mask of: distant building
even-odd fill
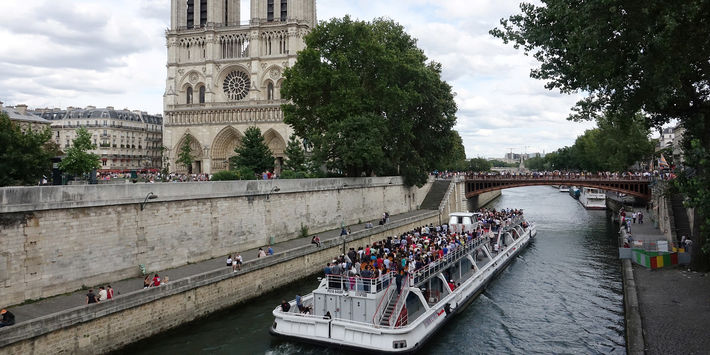
[[[673,138],[672,142],[673,152],[673,160],[674,164],[684,163],[684,158],[682,145],[682,141],[684,134],[685,130],[679,123],[673,130]]]
[[[674,133],[675,128],[671,127],[667,128],[662,129],[660,138],[659,139],[658,146],[656,147],[656,151],[670,147],[674,146],[673,145],[674,140],[675,136],[675,131]]]
[[[4,107],[2,102],[0,102],[0,111],[7,114],[9,116],[10,120],[18,124],[23,132],[27,130],[43,130],[51,124],[52,122],[27,111],[27,105],[22,105],[24,104],[14,106]]]
[[[101,170],[122,170],[159,169],[162,165],[161,158],[162,136],[162,115],[150,115],[142,111],[116,110],[112,107],[100,108],[89,106],[84,109],[69,107],[65,110],[54,108],[37,109],[33,112],[51,123],[53,138],[63,151],[70,147],[76,135],[76,129],[80,127],[86,128],[92,136],[92,141],[98,148],[92,152],[99,155],[101,160]]]

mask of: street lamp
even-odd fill
[[[280,190],[281,189],[277,186],[276,186],[272,188],[268,194],[266,194],[266,200],[268,200],[270,199],[270,195],[275,192],[279,192]]]
[[[149,192],[140,206],[140,210],[143,211],[149,199],[150,200],[157,199],[159,195],[155,195],[153,192]]]

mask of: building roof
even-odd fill
[[[37,115],[30,113],[26,112],[24,113],[14,107],[0,107],[0,111],[1,111],[7,114],[11,120],[31,123],[44,124],[50,124],[51,122]]]
[[[81,119],[92,120],[107,119],[138,122],[160,125],[162,124],[162,115],[150,115],[145,112],[137,111],[131,111],[127,109],[120,110],[116,110],[112,107],[102,108],[96,108],[91,106],[84,109],[70,107],[65,110],[57,109],[38,109],[33,112],[40,115],[45,119],[53,121],[67,119]]]

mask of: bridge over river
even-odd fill
[[[648,200],[651,198],[651,190],[650,185],[651,181],[649,177],[637,177],[633,176],[627,177],[580,176],[556,176],[508,175],[484,175],[470,174],[466,176],[465,187],[466,198],[471,198],[483,193],[498,190],[517,187],[547,185],[562,185],[595,188],[623,193]]]

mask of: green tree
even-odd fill
[[[490,171],[492,166],[491,162],[484,158],[478,157],[480,158],[474,158],[470,159],[467,163],[467,168],[466,170],[474,172],[483,172]]]
[[[594,1],[547,0],[541,5],[525,3],[520,5],[522,13],[501,20],[501,28],[491,29],[491,34],[532,55],[542,64],[531,72],[531,76],[546,81],[546,87],[568,93],[583,91],[586,97],[578,102],[570,119],[596,119],[600,114],[611,113],[614,119],[629,120],[638,112],[647,113],[645,125],[658,128],[676,118],[685,129],[683,144],[686,167],[680,171],[676,184],[689,199],[689,206],[694,208],[701,222],[700,233],[695,239],[706,255],[693,254],[694,267],[707,268],[710,263],[710,85],[710,35],[710,2],[703,0],[680,0],[671,2],[656,0],[639,2],[616,0]]]
[[[272,171],[274,168],[274,158],[271,151],[266,144],[259,128],[253,126],[246,129],[242,144],[234,149],[237,154],[233,160],[234,165],[237,170],[248,169],[256,174],[260,174],[265,171]]]
[[[71,147],[66,151],[66,155],[60,164],[60,169],[76,177],[80,177],[92,171],[92,170],[100,168],[100,157],[96,154],[90,152],[88,151],[96,149],[96,145],[91,142],[91,134],[83,127],[81,127],[76,130],[77,137],[73,140]]]
[[[192,149],[191,145],[192,141],[192,137],[189,135],[187,135],[183,143],[180,147],[180,151],[178,155],[178,159],[176,160],[176,164],[181,164],[187,168],[188,174],[192,174],[192,166],[194,159],[192,155]]]
[[[453,131],[450,137],[452,141],[451,144],[452,148],[449,154],[446,154],[443,158],[442,163],[437,166],[438,170],[443,170],[462,171],[467,170],[468,166],[468,162],[466,159],[465,149],[462,139],[457,131]]]
[[[301,144],[298,139],[296,135],[291,135],[288,143],[284,153],[285,153],[287,159],[284,163],[284,168],[291,171],[298,172],[302,172],[306,170],[306,157],[303,149]]]
[[[372,22],[354,21],[347,17],[322,23],[314,28],[305,38],[306,48],[299,53],[296,64],[284,72],[285,79],[282,89],[283,97],[291,102],[283,106],[285,122],[293,127],[296,134],[307,139],[313,146],[313,158],[317,165],[325,164],[329,170],[352,176],[379,174],[400,174],[408,185],[421,185],[426,181],[427,171],[431,170],[451,152],[456,107],[450,85],[441,80],[441,65],[431,62],[427,64],[427,58],[401,26],[390,20],[376,19]]]
[[[40,181],[43,175],[49,175],[51,164],[51,158],[55,156],[56,152],[52,147],[51,132],[48,128],[39,131],[27,130],[23,133],[20,126],[11,121],[6,113],[0,112],[0,186],[21,185],[28,185],[35,184]]]
[[[524,161],[524,166],[528,169],[536,171],[542,171],[546,170],[546,162],[545,158],[539,157],[534,157],[528,159]]]

